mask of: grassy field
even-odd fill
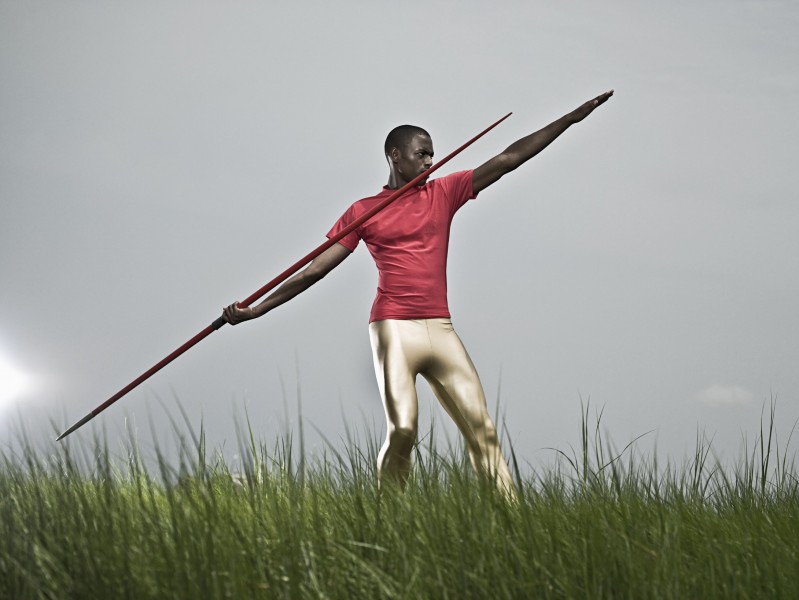
[[[374,467],[375,441],[352,439],[343,450],[308,460],[293,455],[290,436],[268,447],[249,438],[249,465],[243,474],[231,473],[224,462],[205,449],[202,433],[190,440],[177,466],[159,460],[160,472],[146,469],[136,447],[120,460],[111,456],[105,442],[81,449],[72,441],[50,457],[28,446],[20,455],[3,454],[0,469],[0,598],[452,598],[799,598],[799,477],[789,453],[772,439],[768,411],[761,434],[736,467],[723,470],[712,459],[709,445],[699,440],[694,460],[678,468],[658,465],[628,449],[617,453],[603,442],[598,429],[582,419],[582,446],[572,455],[562,454],[560,465],[520,481],[520,500],[512,504],[473,477],[460,452],[440,452],[428,445],[417,452],[412,482],[405,493],[376,489]]]

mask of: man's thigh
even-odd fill
[[[468,418],[483,418],[486,408],[486,399],[478,373],[465,347],[448,319],[440,319],[431,327],[432,359],[428,367],[422,373],[429,382],[440,401],[450,413],[454,411]]]
[[[418,412],[415,379],[429,352],[430,347],[426,327],[423,321],[399,320],[384,320],[371,323],[369,328],[376,378],[389,420],[395,423],[399,420],[415,419]]]

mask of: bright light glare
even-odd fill
[[[25,391],[29,383],[29,378],[22,372],[12,365],[2,357],[0,357],[0,407],[12,401]]]

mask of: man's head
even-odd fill
[[[398,185],[406,183],[432,166],[433,146],[430,136],[424,129],[411,125],[402,125],[393,129],[387,136],[384,147],[386,157],[390,167],[392,176],[394,176]],[[420,185],[426,182],[426,179],[421,181]]]

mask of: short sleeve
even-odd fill
[[[354,206],[351,206],[339,219],[333,226],[326,236],[329,239],[337,235],[354,221],[356,218],[354,214]],[[356,230],[349,233],[338,241],[351,251],[354,251],[358,245],[360,238]]]
[[[473,193],[472,170],[466,170],[450,174],[437,180],[449,203],[450,209],[450,214],[453,214],[463,206],[468,200],[476,198],[477,194]]]

